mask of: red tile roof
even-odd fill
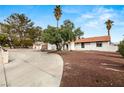
[[[95,37],[85,38],[79,39],[75,41],[76,43],[85,42],[91,42],[104,41],[105,42],[106,41],[110,41],[110,36],[98,36],[100,37]]]

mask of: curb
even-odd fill
[[[5,73],[4,63],[3,65],[2,61],[2,57],[0,53],[0,87],[6,87],[7,85]]]

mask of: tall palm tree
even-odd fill
[[[106,26],[106,27],[108,31],[108,36],[110,36],[110,30],[114,22],[115,21],[113,21],[109,19],[105,22]]]
[[[62,14],[61,6],[60,5],[56,5],[55,9],[54,10],[54,15],[57,21],[57,29],[58,27],[58,22]]]
[[[111,29],[114,22],[115,21],[113,21],[109,19],[105,22],[106,26],[106,27],[108,31],[108,36],[110,37],[110,29]],[[111,39],[110,39],[109,44],[111,44]]]

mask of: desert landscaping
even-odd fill
[[[96,87],[115,87],[120,86],[120,87],[124,86],[124,59],[120,54],[111,52],[107,52],[89,51],[71,51],[73,52],[69,52],[59,53],[62,57],[64,61],[64,67],[63,76],[61,82],[61,87]]]

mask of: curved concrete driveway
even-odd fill
[[[48,54],[43,52],[39,52],[34,50],[28,49],[30,50],[23,49],[19,49],[17,50],[8,50],[10,51],[9,54],[10,63],[4,65],[5,67],[6,74],[7,80],[7,86],[14,86],[31,87],[46,87],[46,86],[50,87],[54,87],[54,86],[58,87],[60,85],[63,69],[63,61],[61,57],[59,55],[55,54]]]

